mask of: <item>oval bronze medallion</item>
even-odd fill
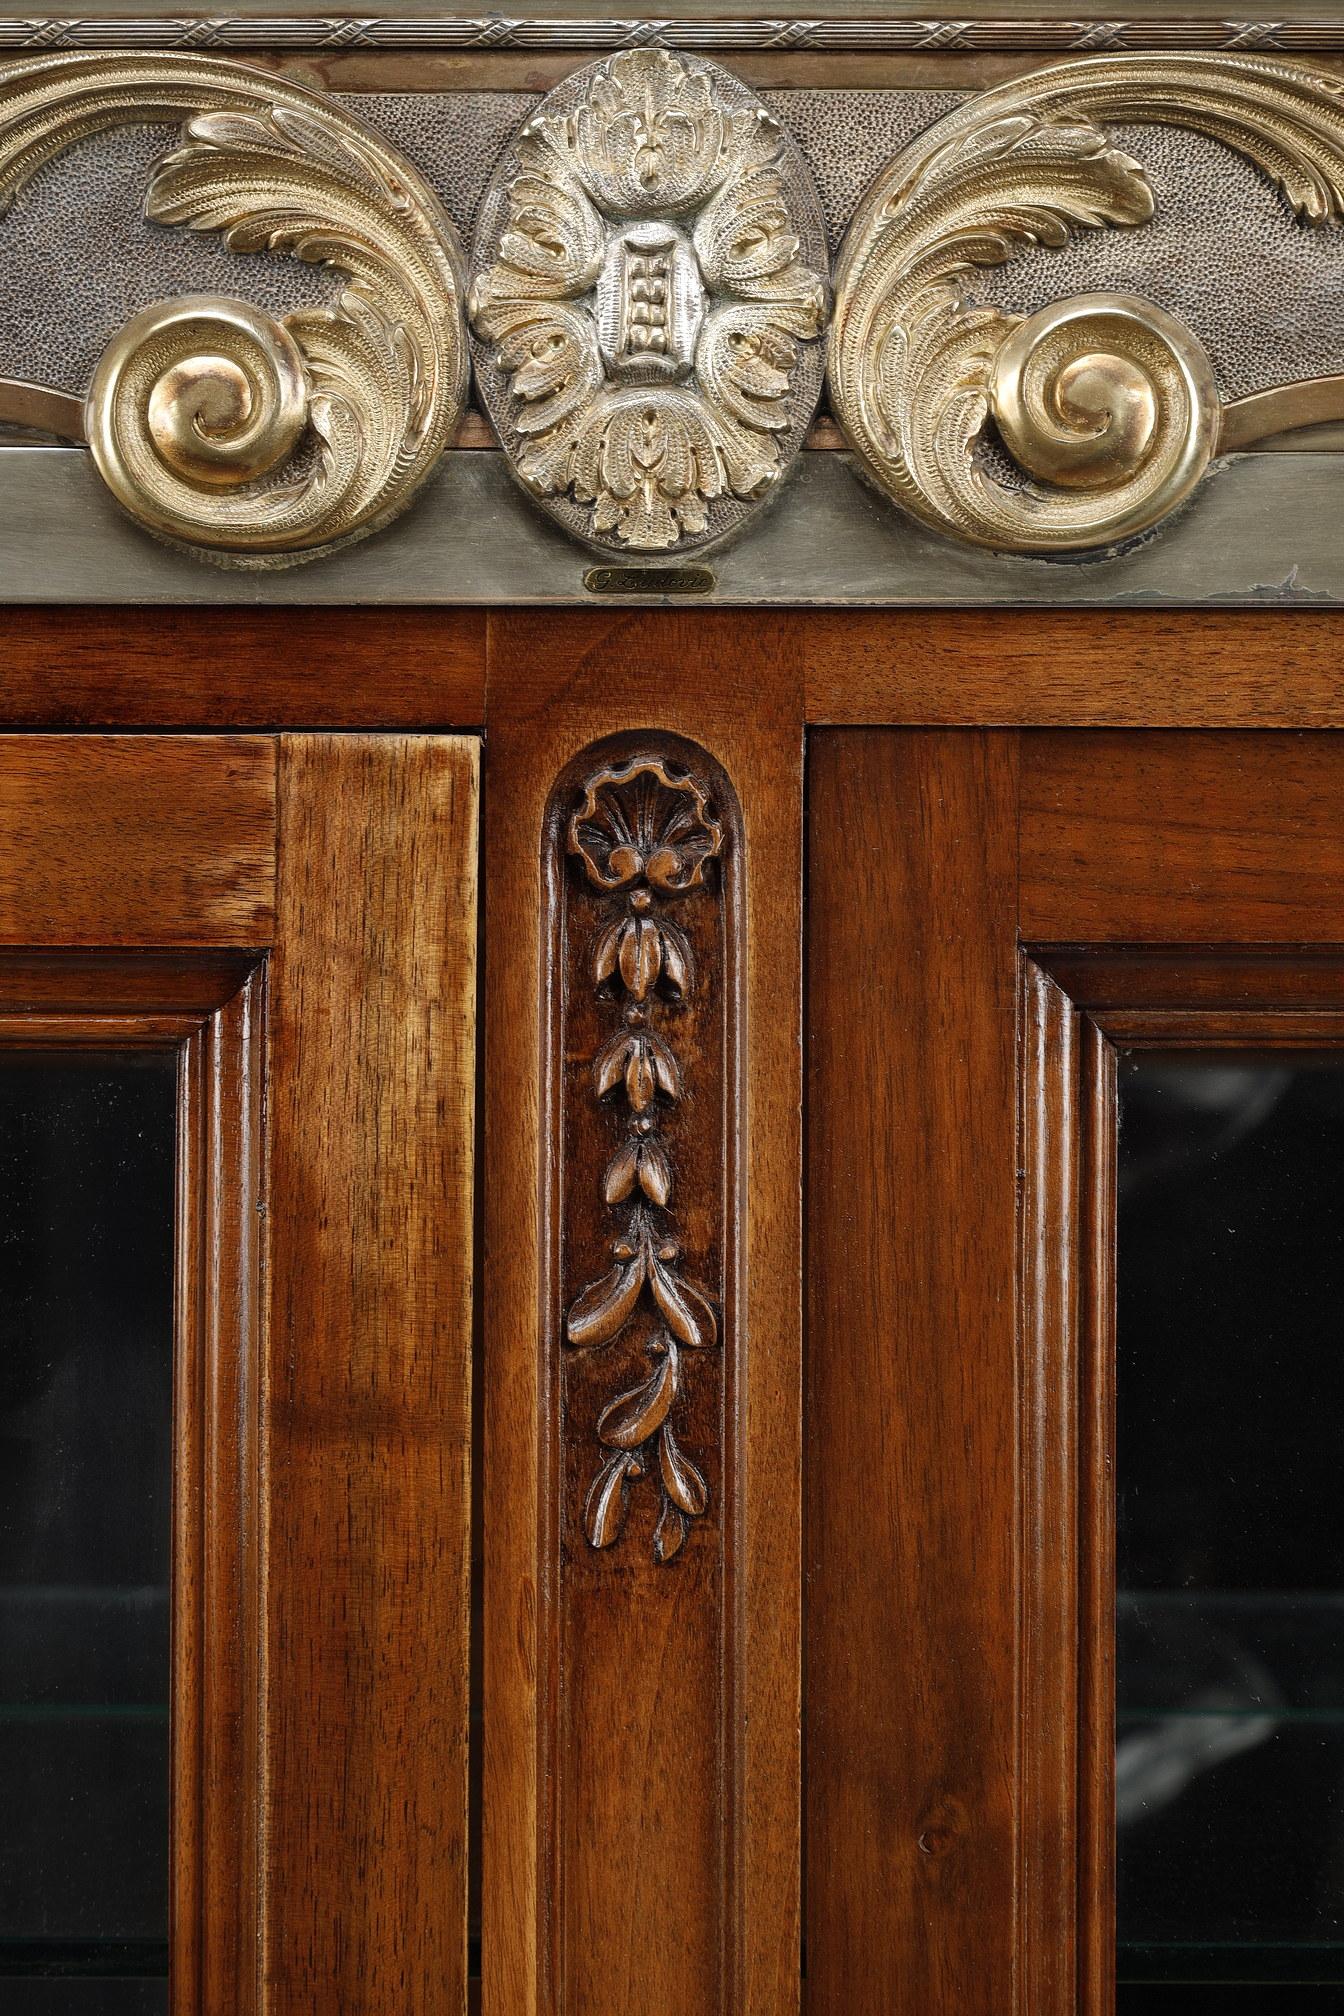
[[[740,80],[715,64],[662,50],[638,50],[580,70],[550,93],[520,132],[485,191],[477,230],[470,304],[478,377],[487,410],[521,484],[570,532],[602,549],[639,553],[699,548],[729,535],[775,489],[801,442],[820,396],[828,299],[825,227],[816,191],[797,145]]]

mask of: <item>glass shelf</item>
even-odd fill
[[[1219,1719],[1263,1721],[1277,1725],[1344,1726],[1344,1709],[1284,1709],[1211,1703],[1197,1706],[1167,1706],[1117,1711],[1117,1725],[1138,1727],[1174,1720],[1194,1720]],[[6,1712],[0,1707],[0,1719]]]
[[[170,1952],[166,1939],[59,1939],[32,1937],[0,1937],[0,1979],[33,1977],[68,1979],[167,1979]]]

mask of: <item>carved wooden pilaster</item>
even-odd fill
[[[798,2010],[800,1460],[800,908],[802,753],[798,716],[743,703],[793,651],[791,627],[765,624],[735,645],[732,675],[705,687],[696,669],[716,648],[713,612],[677,619],[532,611],[500,621],[492,641],[498,688],[486,809],[486,989],[497,1008],[487,1027],[484,1348],[485,1731],[482,1888],[483,2016],[730,2016]]]

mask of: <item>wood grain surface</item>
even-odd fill
[[[996,610],[775,610],[764,619],[771,635],[791,634],[790,648],[754,663],[755,688],[773,715],[815,725],[1344,727],[1339,613],[1302,609],[1167,611],[1004,608]],[[215,727],[477,728],[484,724],[488,658],[492,645],[505,644],[515,618],[508,612],[464,609],[10,608],[0,613],[0,727]],[[733,667],[735,637],[749,644],[762,625],[757,611],[640,612],[652,635],[662,624],[691,673],[701,660]],[[619,611],[568,609],[531,612],[557,659],[596,625],[627,620]],[[493,680],[497,705],[509,684],[507,650]]]
[[[1021,929],[1027,939],[1140,944],[1157,939],[1196,944],[1337,941],[1344,932],[1344,826],[1339,742],[1328,734],[1142,733],[1032,734],[1023,736],[1021,814]]]
[[[477,745],[453,738],[287,736],[280,747],[280,869],[270,1002],[270,1321],[267,1363],[266,1688],[269,1751],[263,1878],[268,2015],[441,2016],[465,2007],[471,1337],[477,790]]]
[[[1015,1359],[1016,1153],[1016,739],[999,733],[818,733],[809,751],[807,1541],[807,2010],[814,2016],[995,2016],[1013,2007],[1016,1819]]]
[[[0,726],[253,728],[257,727],[474,728],[483,720],[486,613],[480,610],[393,608],[56,608],[11,606],[0,611]]]
[[[272,739],[261,737],[0,736],[0,945],[60,945],[262,947],[272,932],[275,864],[275,753]]]
[[[807,661],[806,707],[809,724],[1198,727],[1344,727],[1344,674],[1341,670],[1341,622],[1332,612],[1295,609],[1179,612],[1003,608],[957,611],[810,611],[791,619],[805,628]]]
[[[486,1568],[483,1985],[486,2016],[599,2016],[636,2006],[648,2016],[728,2016],[798,2007],[800,1351],[801,669],[798,632],[786,621],[726,622],[711,616],[594,613],[579,623],[539,611],[494,624],[491,665],[493,708],[485,853],[487,994],[496,1005],[486,1035],[485,1564]],[[745,1076],[728,1167],[738,1169],[736,1319],[725,1336],[724,1520],[717,1561],[688,1556],[662,1567],[637,1543],[587,1559],[568,1548],[559,1524],[555,1226],[544,1219],[547,1140],[542,1096],[549,996],[542,846],[548,802],[565,769],[598,737],[638,730],[689,735],[721,766],[741,805],[741,907],[747,953],[740,1012]],[[700,1621],[688,1641],[681,1610]]]

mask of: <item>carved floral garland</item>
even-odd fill
[[[682,1076],[675,1052],[653,1021],[656,1003],[675,1010],[696,984],[691,942],[663,905],[705,886],[707,867],[722,851],[724,835],[698,782],[647,757],[603,770],[591,780],[568,828],[568,850],[578,858],[590,883],[616,899],[592,946],[592,978],[597,991],[620,1002],[620,1021],[593,1061],[595,1097],[617,1102],[625,1114],[626,1134],[608,1162],[602,1184],[604,1201],[622,1216],[608,1273],[584,1287],[568,1311],[565,1340],[573,1348],[607,1346],[623,1333],[647,1297],[659,1322],[644,1345],[651,1369],[637,1384],[617,1394],[597,1417],[597,1436],[605,1454],[585,1500],[584,1525],[590,1545],[603,1549],[621,1537],[629,1485],[657,1468],[663,1502],[654,1537],[655,1557],[666,1564],[681,1551],[691,1522],[708,1508],[707,1481],[678,1442],[671,1417],[684,1380],[683,1353],[717,1345],[718,1321],[711,1295],[682,1269],[682,1247],[672,1215],[673,1167],[662,1134],[663,1121],[682,1098]]]

